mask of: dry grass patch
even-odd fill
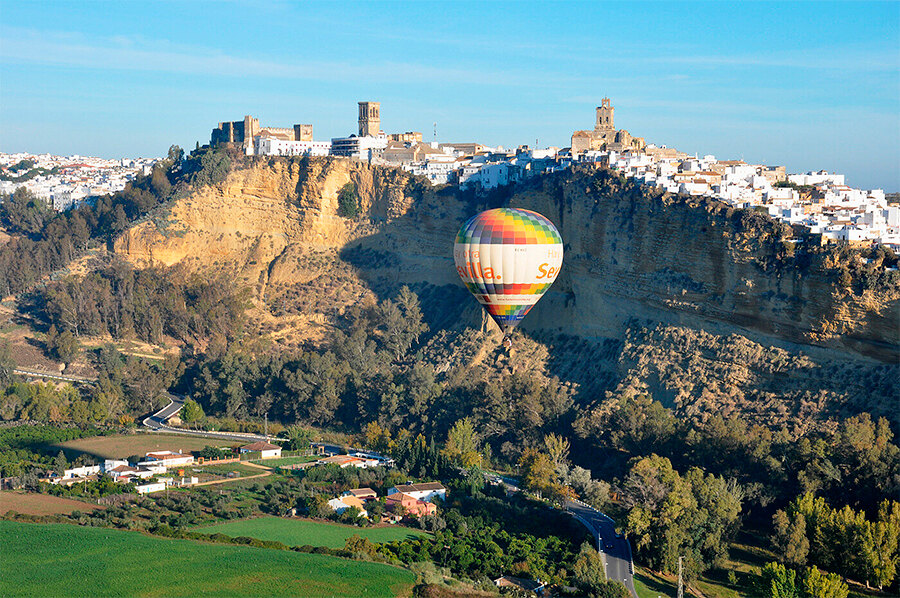
[[[49,495],[10,491],[0,492],[0,514],[6,514],[9,510],[24,514],[41,516],[45,515],[68,514],[74,511],[96,510],[102,508],[93,504]]]
[[[193,437],[171,434],[131,434],[85,438],[65,442],[53,446],[63,449],[67,454],[76,453],[85,453],[101,458],[112,458],[123,459],[133,455],[143,456],[148,452],[166,450],[188,452],[201,450],[207,446],[214,446],[221,447],[238,445],[242,443],[235,441]]]

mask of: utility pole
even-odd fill
[[[264,416],[265,428],[265,434],[264,434],[267,440],[268,440],[269,436],[268,433],[267,414],[268,416],[267,411]]]
[[[683,572],[682,563],[683,557],[679,555],[678,568],[678,577],[677,598],[683,598]]]

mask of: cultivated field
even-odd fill
[[[275,459],[255,460],[251,462],[269,467],[282,467],[292,465],[314,462],[321,458],[321,456],[295,456],[291,457],[286,457]]]
[[[133,455],[138,455],[142,456],[148,452],[159,450],[167,450],[188,452],[202,449],[207,446],[233,446],[241,443],[234,441],[190,437],[178,435],[151,434],[101,436],[74,440],[56,445],[61,448],[68,454],[86,453],[101,458],[114,458],[123,459]]]
[[[97,505],[44,494],[5,491],[0,493],[0,515],[11,510],[23,514],[38,515],[68,514],[75,510],[86,511],[102,508]]]
[[[273,517],[261,517],[252,519],[231,521],[211,526],[194,528],[194,531],[205,533],[219,533],[234,537],[245,536],[265,540],[279,541],[289,546],[306,545],[342,548],[345,544],[345,540],[355,534],[376,543],[399,540],[426,535],[423,531],[399,526],[371,527],[367,528],[297,519],[289,519]]]
[[[414,582],[414,575],[406,570],[386,565],[314,554],[158,538],[127,531],[59,524],[34,524],[0,521],[0,595],[5,596],[200,596],[302,596],[307,597],[408,595]]]

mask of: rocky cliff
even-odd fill
[[[842,265],[834,254],[794,241],[792,231],[762,215],[704,199],[673,196],[642,188],[603,170],[577,169],[546,176],[483,197],[448,187],[436,189],[403,172],[337,159],[257,159],[231,172],[223,184],[201,188],[171,206],[168,213],[131,228],[115,243],[115,250],[137,264],[186,262],[200,269],[224,270],[251,287],[276,339],[292,321],[315,322],[322,330],[346,307],[367,297],[391,296],[402,283],[412,285],[420,293],[433,332],[484,325],[478,307],[466,297],[452,266],[451,246],[456,231],[466,218],[483,208],[504,204],[538,210],[557,224],[567,247],[562,275],[526,320],[524,331],[552,349],[544,362],[547,374],[571,381],[586,401],[610,391],[649,392],[687,413],[715,413],[718,396],[767,420],[810,412],[816,414],[887,404],[896,396],[900,287],[881,262],[863,279],[841,280]],[[338,194],[349,183],[356,185],[361,215],[352,220],[338,216]]]

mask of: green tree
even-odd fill
[[[40,198],[25,187],[19,187],[12,194],[0,198],[0,219],[11,231],[34,235],[36,235],[42,231],[46,223],[53,215],[53,211],[46,200]]]
[[[586,542],[581,545],[580,549],[573,562],[572,566],[573,580],[578,588],[585,592],[592,593],[602,586],[606,580],[602,555],[588,543]]]
[[[356,184],[352,182],[349,182],[340,189],[338,196],[338,214],[345,218],[352,219],[357,217],[360,210],[359,199]]]
[[[561,436],[552,433],[544,437],[544,443],[551,461],[556,471],[560,471],[562,467],[568,464],[568,457],[570,449],[570,444],[568,440]]]
[[[553,498],[559,495],[561,488],[557,480],[557,474],[552,461],[547,453],[531,448],[526,448],[518,462],[522,475],[522,483],[525,488],[542,495]]]
[[[288,427],[285,431],[286,436],[290,439],[287,445],[288,450],[306,450],[310,448],[310,444],[313,440],[314,434],[312,430],[306,427],[298,425],[294,425]]]
[[[782,564],[774,562],[770,562],[765,565],[762,570],[758,582],[758,592],[761,597],[768,598],[799,598],[799,594],[796,582],[796,573],[794,570],[787,568]]]
[[[197,402],[192,399],[189,399],[185,401],[180,413],[180,416],[183,421],[188,424],[193,424],[202,420],[206,416],[202,408]]]
[[[65,330],[56,337],[54,345],[54,352],[55,356],[65,363],[69,363],[80,353],[80,345],[76,337],[69,330]]]
[[[601,584],[590,593],[591,598],[630,598],[631,594],[628,590],[625,585],[620,582],[612,580],[609,580]]]
[[[773,518],[774,535],[773,542],[785,563],[795,566],[804,566],[807,562],[810,544],[807,535],[805,515],[798,512],[789,517],[784,511],[778,509]]]
[[[805,570],[801,577],[800,587],[802,591],[803,598],[847,598],[849,591],[847,584],[843,582],[840,576],[834,573],[829,573],[821,571],[814,566]]]
[[[641,459],[635,459],[622,486],[622,502],[629,510],[626,520],[626,529],[635,542],[636,553],[647,560],[651,567],[672,572],[677,565],[679,555],[688,555],[692,567],[699,572],[713,564],[720,563],[726,554],[727,542],[736,530],[741,510],[742,491],[735,481],[705,473],[694,467],[684,476],[679,475],[667,458],[652,455]]]
[[[177,145],[171,145],[168,151],[167,155],[167,159],[174,165],[180,165],[184,157],[184,150]]]
[[[0,390],[11,384],[14,380],[15,361],[13,361],[11,349],[8,339],[0,339]]]
[[[445,445],[444,452],[451,461],[465,468],[481,465],[482,458],[479,448],[479,441],[475,429],[475,423],[469,416],[456,422],[448,433],[447,441]]]
[[[54,460],[53,465],[54,470],[58,475],[62,476],[64,472],[68,467],[68,462],[62,450],[60,450],[56,456]]]
[[[402,358],[423,333],[429,329],[424,321],[418,296],[405,285],[400,290],[396,301],[386,300],[379,305],[379,320],[385,346],[394,356],[398,361]]]
[[[881,589],[891,583],[896,576],[898,559],[898,551],[900,551],[900,502],[894,501],[883,501],[879,508],[877,519],[872,526],[872,533],[874,548],[872,555],[873,582]]]

